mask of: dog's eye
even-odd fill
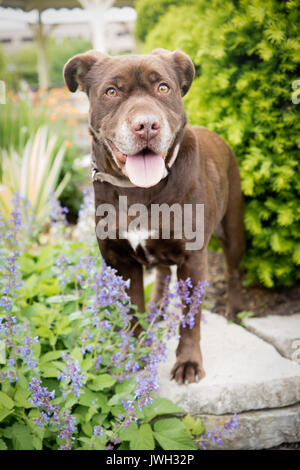
[[[160,84],[158,88],[159,92],[162,93],[166,93],[170,90],[169,89],[168,85],[163,83],[164,84]]]
[[[106,95],[110,97],[114,97],[117,96],[117,92],[116,89],[111,87],[112,88],[108,88],[106,92]]]

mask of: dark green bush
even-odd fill
[[[300,277],[300,215],[299,200],[300,104],[292,104],[292,93],[299,98],[299,93],[292,88],[292,84],[300,77],[300,1],[223,0],[191,0],[188,6],[173,6],[162,16],[146,38],[145,52],[157,47],[172,49],[180,48],[190,55],[196,66],[196,79],[185,101],[187,113],[192,124],[203,125],[223,136],[236,152],[239,160],[242,178],[242,186],[246,201],[245,223],[247,232],[247,250],[244,261],[249,283],[259,280],[266,286],[291,285]],[[148,9],[151,10],[153,2],[148,0]],[[144,10],[146,0],[142,0]]]

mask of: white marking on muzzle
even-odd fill
[[[137,137],[133,133],[129,126],[128,122],[124,121],[119,128],[116,136],[115,143],[118,148],[123,154],[128,155],[135,155],[137,152]],[[172,140],[172,136],[170,127],[168,121],[165,119],[163,119],[161,124],[160,131],[159,135],[151,140],[156,142],[155,148],[155,152],[161,154],[166,153]]]

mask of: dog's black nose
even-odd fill
[[[149,141],[153,138],[159,134],[160,129],[160,125],[159,121],[156,117],[152,116],[139,116],[141,117],[136,117],[132,123],[132,129],[134,133],[135,134],[141,137],[144,141]]]

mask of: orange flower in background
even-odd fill
[[[73,144],[72,143],[70,140],[66,140],[65,142],[66,148],[68,148],[72,147]]]
[[[76,125],[76,121],[73,119],[68,119],[66,122],[68,126],[75,126]]]

